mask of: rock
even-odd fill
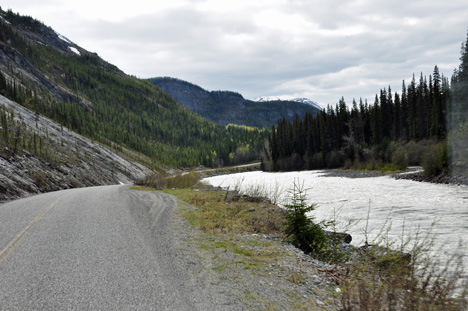
[[[346,233],[336,232],[323,230],[323,231],[327,237],[333,241],[341,241],[347,244],[350,244],[352,240],[352,236],[350,234]]]

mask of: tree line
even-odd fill
[[[359,103],[354,100],[350,109],[342,97],[333,109],[329,106],[314,117],[309,113],[302,119],[296,118],[291,124],[283,120],[279,121],[277,127],[273,127],[264,150],[263,162],[266,170],[279,171],[343,167],[347,163],[377,161],[390,162],[386,154],[391,142],[397,141],[403,144],[412,141],[420,141],[430,139],[438,141],[442,140],[446,137],[445,124],[446,107],[450,97],[450,92],[448,79],[441,75],[437,66],[428,78],[421,74],[418,83],[414,75],[408,87],[403,80],[401,95],[397,92],[393,93],[390,86],[381,90],[375,97],[374,105],[370,105],[365,101],[359,100]]]
[[[460,167],[468,167],[466,152],[468,144],[468,55],[467,39],[462,45],[460,63],[450,80],[439,73],[439,69],[436,65],[432,74],[427,77],[421,74],[418,80],[414,75],[408,86],[403,79],[401,93],[393,92],[390,86],[381,90],[376,96],[373,104],[361,100],[352,102],[350,108],[342,97],[334,107],[329,106],[315,116],[307,114],[301,119],[297,118],[291,123],[283,119],[278,121],[277,126],[273,126],[269,136],[264,145],[262,156],[262,167],[268,171],[284,171],[343,167],[347,168],[384,169],[394,170],[403,169],[408,165],[426,165],[430,174],[438,174],[448,169],[449,162]]]

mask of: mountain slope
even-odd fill
[[[320,110],[315,107],[304,103],[293,101],[283,101],[279,100],[264,102],[257,102],[244,99],[239,93],[227,91],[207,91],[196,85],[178,79],[166,77],[148,79],[149,81],[156,85],[192,111],[218,124],[234,124],[269,128],[276,123],[278,119],[286,118],[287,121],[291,121],[297,116],[302,117],[307,111],[315,114]]]
[[[0,93],[37,113],[48,117],[78,133],[106,144],[115,144],[143,153],[155,162],[179,167],[196,166],[202,164],[210,166],[228,163],[237,149],[249,146],[250,159],[257,159],[261,141],[265,136],[265,132],[216,125],[191,112],[164,92],[147,81],[126,75],[115,66],[104,61],[96,54],[83,49],[35,19],[10,12],[0,12]]]
[[[79,135],[48,119],[37,115],[31,111],[1,96],[0,97],[0,202],[6,200],[22,197],[32,194],[79,187],[124,183],[131,183],[135,180],[142,178],[151,171],[148,168],[132,160],[128,156],[135,157],[127,150],[122,150],[118,153],[110,148]]]

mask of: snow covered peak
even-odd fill
[[[273,101],[282,100],[282,99],[278,97],[268,96],[263,96],[253,99],[253,101],[258,102],[264,102]]]

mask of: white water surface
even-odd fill
[[[303,185],[307,195],[308,203],[317,203],[317,208],[311,215],[318,221],[335,219],[339,225],[337,230],[344,230],[353,236],[353,245],[360,246],[366,241],[366,225],[369,244],[379,235],[384,227],[390,229],[384,235],[394,242],[416,237],[417,231],[421,237],[430,231],[435,240],[433,254],[443,261],[458,251],[464,258],[466,271],[468,267],[468,186],[446,185],[425,183],[406,180],[397,180],[389,176],[362,178],[325,177],[325,171],[311,171],[271,173],[257,171],[245,173],[217,176],[204,179],[205,183],[231,189],[239,188],[243,193],[261,192],[281,205],[288,202],[287,192],[292,189],[295,182]]]

